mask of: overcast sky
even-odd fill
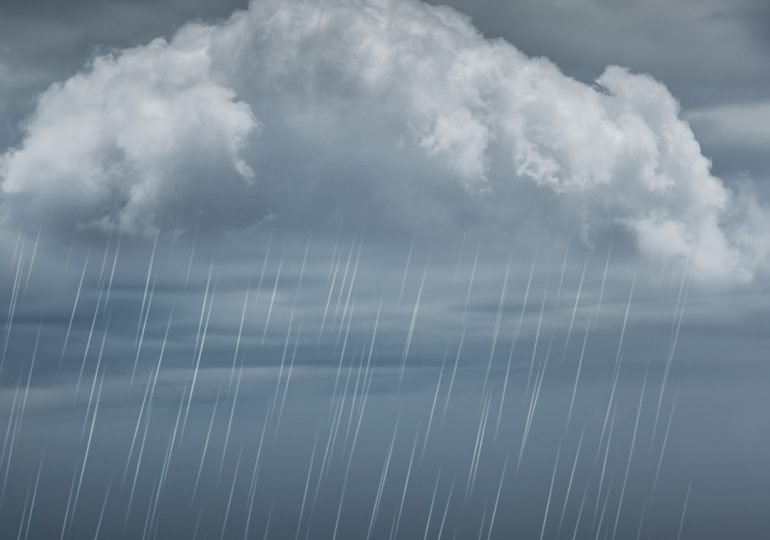
[[[0,421],[8,419],[0,457],[0,528],[31,537],[194,537],[300,537],[437,537],[634,538],[761,538],[768,524],[761,503],[770,493],[767,351],[770,347],[770,6],[765,0],[450,0],[446,5],[418,0],[100,1],[11,0],[0,3],[0,348]]]

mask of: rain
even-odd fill
[[[659,272],[607,247],[600,253],[532,246],[524,253],[479,241],[473,251],[457,246],[388,245],[339,234],[334,242],[258,229],[246,251],[240,240],[156,237],[148,242],[121,242],[119,233],[98,245],[75,246],[57,281],[40,286],[61,300],[56,318],[36,316],[37,261],[68,256],[46,241],[26,250],[22,239],[8,265],[6,359],[3,369],[2,522],[20,538],[321,538],[499,538],[514,533],[536,538],[685,538],[699,535],[693,519],[700,506],[698,464],[681,469],[682,452],[693,452],[687,416],[704,396],[690,380],[694,366],[679,358],[698,343],[688,337],[688,302],[704,302],[689,285],[686,266],[671,265]]]
[[[770,8],[755,0],[488,1],[454,0],[109,0],[6,0],[0,3],[0,540],[682,540],[770,538],[770,452],[770,131]]]

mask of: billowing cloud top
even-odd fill
[[[767,227],[766,213],[751,196],[737,197],[712,172],[688,124],[680,119],[678,103],[660,82],[611,66],[590,86],[566,76],[547,59],[527,57],[505,41],[484,39],[461,13],[408,0],[257,1],[225,22],[211,25],[189,24],[172,38],[96,58],[84,71],[42,93],[20,144],[0,157],[4,211],[11,217],[87,227],[119,226],[143,232],[159,226],[241,226],[272,216],[285,223],[344,224],[421,229],[471,221],[512,228],[533,224],[579,232],[588,242],[596,231],[619,225],[634,235],[641,251],[652,256],[682,258],[704,279],[750,280],[766,251],[757,234]]]

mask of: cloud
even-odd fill
[[[229,197],[235,201],[253,174],[239,156],[247,137],[259,128],[247,104],[236,101],[232,89],[212,79],[210,69],[211,58],[205,52],[206,33],[202,27],[179,34],[172,45],[159,40],[144,47],[123,51],[117,56],[97,57],[86,72],[52,87],[39,98],[36,110],[25,126],[26,136],[20,149],[7,153],[4,159],[3,190],[12,201],[54,219],[76,220],[84,224],[119,221],[130,227],[145,228],[163,212],[187,214],[207,211],[212,190],[217,190],[215,198]]]
[[[753,149],[760,149],[766,151],[770,142],[770,102],[727,105],[696,110],[687,114],[687,119],[708,138],[719,138],[722,144],[731,145]]]
[[[243,225],[273,216],[283,224],[363,226],[376,229],[425,230],[470,222],[516,230],[524,226],[579,234],[586,242],[614,226],[630,232],[645,255],[686,259],[698,277],[709,280],[748,281],[766,252],[751,232],[754,224],[766,221],[761,205],[752,197],[737,197],[716,177],[670,91],[650,77],[609,66],[592,87],[566,76],[546,58],[529,58],[505,41],[486,39],[457,11],[406,0],[329,1],[325,2],[265,0],[214,25],[187,24],[172,39],[97,57],[84,71],[44,92],[25,124],[23,142],[0,157],[4,211],[11,217],[85,227],[122,226],[126,230],[147,231],[162,225],[224,227]],[[751,220],[741,218],[742,209],[751,207]]]

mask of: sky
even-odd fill
[[[0,311],[3,323],[0,368],[0,531],[21,538],[763,538],[768,525],[762,502],[770,491],[767,352],[770,309],[770,6],[759,0],[636,1],[570,0],[425,3],[421,0],[87,1],[9,1],[0,5]]]

